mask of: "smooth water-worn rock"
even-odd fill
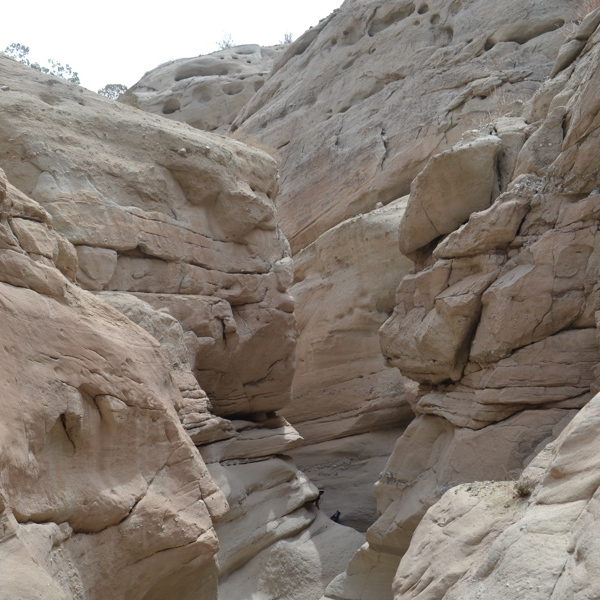
[[[413,191],[400,245],[405,252],[413,252],[459,227],[472,212],[488,208],[512,178],[518,153],[533,129],[517,117],[552,68],[565,36],[565,26],[579,9],[579,2],[507,2],[500,7],[481,0],[463,3],[450,1],[389,3],[355,0],[344,5],[283,50],[263,84],[240,112],[231,129],[233,135],[276,152],[282,163],[277,217],[291,242],[297,265],[293,294],[297,300],[299,324],[298,367],[291,406],[285,412],[310,442],[379,428],[384,420],[395,421],[408,414],[398,375],[384,369],[373,343],[393,289],[410,267],[388,237],[379,237],[382,227],[376,206],[391,203]],[[480,300],[469,295],[466,305],[455,301],[464,292],[457,288],[439,308],[443,312],[420,333],[408,326],[404,337],[397,336],[397,345],[437,364],[434,380],[456,379],[464,362],[460,349],[480,308]],[[231,75],[220,71],[255,68],[234,57],[237,49],[164,65],[145,77],[157,91],[133,90],[140,97],[183,98],[198,75],[215,87]],[[208,126],[190,113],[199,105],[186,100],[170,115],[201,128]],[[426,332],[440,331],[442,321],[447,325],[439,353]],[[506,238],[524,208],[521,204],[512,217],[504,211]],[[512,114],[506,118],[483,137],[478,130],[495,117]],[[347,282],[356,290],[368,288],[356,302]],[[472,284],[482,292],[487,284],[485,276]],[[405,341],[421,335],[420,349]],[[156,103],[142,106],[158,113],[162,108]],[[450,150],[468,131],[460,149]],[[446,201],[436,204],[437,195],[443,194]],[[374,256],[381,256],[381,264],[376,266]]]
[[[598,301],[595,283],[598,263],[596,238],[598,203],[596,168],[583,168],[599,151],[593,117],[597,111],[591,92],[598,85],[599,36],[589,24],[599,25],[600,9],[585,18],[580,36],[588,43],[571,68],[547,83],[534,100],[533,114],[543,101],[546,118],[519,156],[520,171],[531,170],[542,179],[518,177],[512,187],[512,194],[529,198],[529,210],[514,241],[508,247],[509,259],[501,275],[484,294],[482,314],[471,347],[470,359],[478,366],[471,370],[467,364],[463,381],[480,387],[473,398],[511,411],[526,404],[540,408],[583,405],[598,387]],[[595,500],[598,486],[597,443],[592,433],[598,409],[597,396],[574,417],[561,434],[530,463],[516,483],[484,483],[451,489],[427,514],[415,533],[394,581],[394,598],[447,599],[486,597],[493,598],[592,598],[597,587],[595,529]],[[563,127],[557,149],[540,153],[537,144],[555,145],[554,132],[557,115],[562,115]],[[438,395],[437,409],[443,413],[447,394]],[[453,556],[441,570],[435,556]],[[572,177],[575,163],[579,178]],[[538,193],[530,194],[533,181]]]
[[[412,266],[412,262],[401,255],[395,240],[406,202],[401,200],[362,216],[351,219],[330,230],[294,257],[295,281],[290,291],[295,300],[298,325],[297,368],[294,380],[292,403],[282,412],[298,429],[308,444],[396,426],[411,419],[412,412],[404,397],[404,380],[400,373],[386,366],[379,350],[377,331],[393,310],[395,289],[401,278]]]
[[[569,598],[590,598],[597,594],[599,587],[596,566],[598,553],[597,536],[598,457],[595,427],[599,413],[599,399],[597,395],[571,422],[559,437],[533,461],[517,482],[484,482],[460,486],[447,492],[439,503],[430,509],[415,533],[410,549],[402,560],[394,581],[394,598],[432,600],[486,597],[492,599],[525,597],[540,600],[552,597]]]

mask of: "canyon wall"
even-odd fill
[[[431,157],[452,148],[466,131],[479,127],[498,115],[522,116],[525,104],[550,72],[579,2],[508,2],[496,7],[482,1],[379,2],[354,0],[345,4],[293,43],[275,63],[271,75],[234,122],[232,131],[278,150],[281,168],[278,220],[291,243],[296,268],[291,293],[297,302],[298,332],[298,360],[291,405],[284,412],[310,444],[409,423],[412,383],[406,396],[403,374],[378,357],[378,329],[392,313],[392,293],[413,267],[414,255],[401,255],[395,237],[412,183]],[[489,206],[490,200],[506,189],[519,147],[530,132],[523,126],[507,122],[500,134],[502,148],[489,144],[480,160],[495,161],[501,154],[502,167],[492,183],[492,171],[473,193],[485,198],[468,206],[471,211]],[[447,166],[449,170],[463,168],[463,164]]]
[[[566,417],[555,428],[556,440],[537,451],[520,478],[514,473],[515,482],[463,485],[448,491],[429,512],[418,528],[394,580],[394,598],[442,599],[487,597],[568,598],[595,597],[598,588],[595,504],[598,492],[598,461],[594,431],[600,398],[588,399],[598,391],[598,318],[600,305],[597,280],[600,246],[597,239],[598,227],[599,174],[595,165],[600,151],[597,119],[600,53],[600,9],[594,10],[566,39],[550,77],[532,100],[525,117],[535,128],[520,152],[513,182],[488,210],[477,213],[429,252],[431,271],[450,261],[500,256],[499,270],[480,297],[476,326],[465,340],[470,347],[452,384],[430,381],[438,376],[423,364],[419,381],[428,380],[415,406],[421,420],[442,419],[453,424],[456,436],[464,427],[483,432],[501,427],[529,413],[539,421],[561,411]],[[383,347],[393,351],[387,341],[395,320],[404,318],[400,310],[383,330]],[[435,565],[438,552],[454,557],[441,571]],[[390,470],[411,457],[390,458]],[[380,495],[389,495],[387,481],[379,481]],[[524,206],[520,217],[506,218],[517,206]],[[478,479],[500,479],[489,472]],[[438,300],[450,296],[447,290],[437,296]],[[397,352],[393,360],[404,361]],[[573,419],[570,415],[583,406]]]
[[[293,44],[275,64],[271,76],[234,122],[232,130],[276,149],[282,159],[278,219],[291,244],[296,268],[291,292],[296,301],[299,331],[297,372],[294,379],[292,404],[284,412],[321,457],[327,451],[323,441],[406,424],[425,402],[435,403],[443,387],[434,388],[424,401],[424,386],[459,380],[485,291],[498,276],[507,258],[496,255],[449,255],[434,265],[428,257],[434,247],[420,250],[456,229],[473,213],[488,208],[513,180],[519,151],[535,129],[524,119],[528,102],[551,72],[580,2],[508,2],[496,7],[486,2],[439,2],[348,2]],[[545,416],[527,411],[531,403],[499,412],[491,401],[476,411],[458,386],[446,412],[463,410],[468,417],[452,419],[435,405],[408,427],[377,483],[377,510],[381,517],[367,535],[371,554],[358,569],[351,565],[355,588],[371,588],[356,574],[362,569],[374,580],[373,559],[386,573],[365,597],[389,597],[393,573],[418,521],[448,485],[483,477],[500,478],[520,467],[537,446],[589,399],[589,370],[598,357],[591,329],[569,339],[570,348],[586,347],[579,374],[554,373],[550,386],[565,388]],[[399,285],[393,319],[385,326],[383,362],[375,355],[379,327],[391,316],[390,295]],[[495,222],[487,227],[517,227],[526,209],[518,202],[503,213],[508,224]],[[478,387],[492,397],[491,387],[505,387],[505,381],[489,382],[481,372]],[[524,373],[536,368],[536,347],[522,360]],[[494,455],[478,463],[475,457],[489,444],[499,446]],[[504,427],[476,430],[517,413]],[[561,365],[574,357],[560,358],[548,344],[545,352]],[[337,597],[354,597],[337,586],[332,592]],[[485,124],[504,116],[492,130]],[[493,335],[506,328],[499,319]],[[353,437],[347,437],[347,448],[355,447]],[[512,381],[526,377],[511,372]],[[438,463],[448,454],[448,467]],[[298,455],[299,465],[309,464]]]
[[[325,518],[313,504],[319,492],[284,454],[302,439],[278,412],[289,401],[295,358],[296,331],[292,299],[287,291],[293,277],[288,243],[273,218],[278,175],[275,162],[261,151],[107,100],[54,77],[45,76],[0,55],[0,163],[6,175],[2,179],[2,301],[4,320],[3,464],[0,490],[3,530],[1,548],[4,598],[165,598],[217,598],[217,581],[224,585],[232,573],[243,582],[227,591],[227,598],[246,598],[252,586],[266,597],[277,597],[290,585],[300,588],[296,579],[260,581],[239,573],[240,568],[303,556],[313,567],[297,576],[316,599],[364,537]]]
[[[273,49],[245,46],[161,65],[116,103],[0,57],[0,281],[5,369],[0,497],[2,598],[198,598],[316,600],[450,600],[456,598],[595,598],[598,380],[599,349],[597,116],[600,8],[587,14],[580,0],[512,0],[496,6],[485,0],[349,1],[290,45]],[[229,130],[233,136],[265,148],[281,162],[234,139],[198,130]],[[368,531],[365,537],[326,518],[336,508],[343,522]],[[320,512],[316,482],[326,487]]]
[[[566,172],[546,175],[564,142],[570,120],[566,105],[573,93],[566,84],[573,61],[581,54],[597,24],[580,2],[509,2],[495,7],[484,1],[380,2],[356,0],[345,4],[291,45],[275,63],[271,75],[233,123],[232,133],[270,148],[282,162],[277,218],[291,243],[296,269],[292,292],[298,307],[298,362],[291,403],[284,412],[315,450],[296,451],[300,464],[336,476],[342,453],[337,437],[364,454],[363,435],[408,423],[410,407],[417,416],[400,438],[376,485],[378,520],[367,533],[367,544],[356,554],[346,572],[329,585],[326,598],[392,598],[392,578],[420,520],[450,487],[479,479],[513,479],[561,431],[594,394],[597,362],[594,225],[576,227],[581,207],[561,221],[562,207],[595,191],[594,181],[565,188]],[[331,452],[330,469],[314,463]],[[592,163],[580,157],[579,178]],[[418,584],[407,574],[408,582],[398,598]],[[379,341],[385,360],[372,352]],[[570,86],[582,88],[583,76]]]

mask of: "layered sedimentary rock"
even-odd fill
[[[431,241],[452,231],[472,213],[488,207],[510,181],[519,149],[531,130],[508,120],[500,133],[463,140],[463,151],[446,154],[469,131],[502,114],[520,115],[526,102],[550,72],[565,36],[562,26],[570,20],[579,2],[509,2],[496,7],[482,1],[382,2],[350,1],[297,40],[275,64],[270,77],[235,120],[232,130],[276,149],[282,159],[278,219],[291,244],[296,264],[296,279],[291,292],[298,304],[298,367],[293,386],[293,401],[285,413],[310,443],[397,423],[409,415],[402,374],[387,372],[376,357],[377,329],[390,312],[389,296],[413,265],[399,254],[394,238],[385,232],[397,229],[399,200],[411,191],[411,184],[420,188],[421,204],[409,204],[413,231],[404,232],[400,249],[410,255],[423,236]],[[445,163],[428,166],[438,173],[434,188],[425,170],[432,155]],[[456,215],[446,212],[452,195],[464,200]],[[468,329],[475,313],[466,305],[460,310],[469,315],[456,327]],[[436,209],[427,205],[427,198],[437,198],[440,193],[449,198]],[[468,197],[452,183],[469,180]],[[382,203],[390,209],[385,215],[379,212]]]
[[[587,42],[575,66],[565,66],[540,89],[526,108],[523,123],[501,119],[478,132],[468,132],[453,149],[431,159],[413,183],[407,209],[399,231],[401,247],[415,258],[417,270],[404,278],[397,292],[397,308],[381,330],[382,350],[392,364],[420,385],[411,401],[417,417],[399,441],[375,489],[381,516],[367,534],[368,545],[354,558],[346,574],[332,583],[325,596],[339,598],[392,597],[356,592],[369,576],[368,560],[381,564],[381,579],[390,578],[399,559],[407,550],[394,585],[395,598],[521,597],[548,597],[548,587],[559,576],[553,564],[567,558],[554,556],[539,569],[548,569],[548,581],[540,587],[540,575],[523,576],[524,567],[517,568],[514,589],[506,590],[511,568],[499,557],[500,546],[490,546],[496,535],[505,529],[504,545],[515,543],[513,519],[523,506],[511,498],[512,482],[489,487],[478,485],[448,492],[431,513],[415,539],[411,535],[425,513],[448,489],[462,482],[517,479],[520,472],[558,434],[570,435],[570,421],[598,390],[597,278],[599,245],[597,241],[598,179],[593,157],[598,155],[595,127],[598,53],[597,34],[590,36],[600,21],[600,10],[590,14],[572,38]],[[474,181],[484,181],[491,173],[498,182],[499,197],[483,186],[479,195],[482,204],[473,211],[471,178],[463,180],[457,170],[453,186],[448,184],[448,165],[459,164],[476,145],[496,146],[501,157],[506,127],[523,133],[510,184],[497,179],[502,167],[499,161],[483,166]],[[473,544],[473,556],[464,546],[441,568],[434,566],[436,553],[450,550],[433,532],[432,522],[456,543]],[[577,515],[572,511],[568,525],[558,525],[549,552],[559,554]],[[539,533],[551,533],[550,516],[540,516]],[[478,515],[498,503],[500,512],[479,522]],[[434,219],[422,220],[429,205]],[[431,559],[422,559],[427,547],[434,552]]]
[[[293,556],[296,547],[273,545],[297,535],[313,551],[312,562],[320,567],[304,578],[315,598],[364,537],[339,525],[317,525],[316,489],[282,453],[300,443],[301,437],[277,412],[288,402],[294,366],[295,327],[292,300],[287,291],[292,279],[288,243],[275,224],[273,203],[277,190],[276,165],[267,154],[113,102],[0,57],[0,164],[15,187],[2,196],[3,260],[3,304],[5,311],[6,406],[3,410],[2,518],[5,523],[2,552],[3,592],[11,597],[44,597],[69,598],[108,598],[217,597],[217,583],[256,558],[265,561],[270,552]],[[332,544],[339,556],[327,558],[322,546]],[[244,598],[249,586],[238,588],[239,598]]]
[[[143,110],[160,114],[174,120],[185,122],[199,129],[220,133],[225,133],[244,106],[264,84],[275,60],[284,52],[286,46],[263,47],[251,44],[223,49],[208,55],[170,61],[145,74],[140,81],[131,88],[123,100]]]
[[[0,163],[21,192],[4,183],[1,218],[7,402],[3,412],[2,537],[0,556],[8,596],[162,598],[166,596],[216,598],[218,577],[221,597],[316,600],[333,576],[351,562],[328,586],[323,599],[589,597],[596,595],[595,497],[597,489],[595,438],[599,359],[597,114],[600,10],[574,28],[566,26],[579,2],[508,2],[493,8],[484,0],[386,3],[351,1],[288,48],[234,127],[282,153],[282,220],[293,241],[298,266],[293,287],[290,251],[275,221],[275,164],[261,152],[117,105],[0,59]],[[297,454],[314,473],[343,471],[366,457],[363,472],[371,472],[379,447],[365,450],[378,429],[402,424],[409,407],[418,415],[399,439],[376,484],[378,519],[364,539],[330,522],[313,504],[318,492],[287,456],[301,441],[285,415],[316,445]],[[293,402],[288,408],[295,336],[292,295],[298,303],[300,357]],[[362,493],[340,487],[335,491],[349,504]],[[375,346],[377,328],[391,312],[379,339],[388,369]],[[353,525],[366,519],[365,503],[352,514]]]
[[[599,462],[597,437],[600,397],[596,396],[569,424],[560,436],[542,451],[515,482],[481,482],[459,486],[449,491],[427,514],[417,529],[411,547],[400,564],[394,583],[394,598],[430,600],[486,597],[491,599],[528,597],[533,600],[552,598],[591,598],[600,593],[597,565]]]
[[[598,81],[600,9],[590,13],[562,48],[551,78],[537,94],[527,112],[529,120],[538,119],[537,129],[524,146],[516,167],[517,179],[487,212],[475,216],[438,246],[432,255],[446,261],[471,247],[476,255],[486,237],[486,224],[516,199],[528,207],[512,241],[488,243],[488,251],[506,254],[501,271],[481,297],[481,314],[475,330],[463,374],[452,392],[440,386],[417,401],[418,412],[436,412],[460,427],[467,409],[478,417],[468,425],[483,432],[499,425],[484,425],[502,418],[502,413],[517,413],[527,407],[547,416],[552,410],[579,407],[598,387],[598,267],[597,216],[599,208],[598,173],[594,163],[600,151],[596,122]],[[592,541],[598,466],[593,432],[598,402],[597,396],[572,420],[559,437],[532,461],[517,483],[468,485],[448,492],[430,512],[418,530],[395,578],[395,598],[469,598],[484,594],[488,597],[574,598],[595,596],[597,548]],[[425,546],[457,557],[441,573],[431,564],[418,566],[416,557]],[[580,51],[564,59],[576,39]],[[467,551],[471,534],[479,541]],[[441,542],[432,525],[450,542]],[[435,392],[435,401],[426,399]],[[455,393],[463,398],[457,404]]]
[[[496,7],[486,2],[439,2],[348,2],[293,44],[275,64],[270,78],[237,118],[232,129],[277,149],[281,157],[281,191],[277,205],[281,226],[289,238],[298,267],[292,293],[298,303],[298,369],[293,386],[293,401],[286,413],[310,443],[353,432],[363,424],[375,431],[387,421],[400,420],[413,391],[404,395],[402,378],[372,368],[373,358],[365,358],[375,344],[377,317],[365,324],[365,314],[381,316],[390,292],[413,265],[397,256],[372,226],[380,202],[391,207],[411,191],[411,198],[399,248],[414,260],[413,251],[455,230],[473,212],[488,208],[513,178],[518,153],[533,129],[518,118],[532,95],[551,71],[579,2],[509,2]],[[422,326],[421,352],[435,362],[441,378],[461,366],[461,339],[469,334],[477,318],[477,295],[483,292],[498,265],[463,265],[463,270],[480,274],[469,281],[454,272],[458,287],[449,292],[428,331]],[[421,333],[404,323],[396,335],[396,345],[412,355],[416,344],[404,342]],[[369,289],[357,299],[363,310],[344,315],[349,280],[354,289]],[[414,283],[433,299],[446,274],[438,270],[430,280]],[[505,237],[524,210],[521,204],[503,212]],[[364,239],[367,253],[386,257],[366,272],[361,250]],[[502,115],[511,115],[486,136],[478,133],[484,124]],[[328,286],[327,301],[319,302],[319,277],[322,289]],[[352,343],[357,331],[361,336],[361,345]],[[478,134],[463,138],[463,134],[475,128]],[[436,178],[428,177],[427,170],[435,170]],[[461,151],[450,151],[460,141]],[[357,235],[345,237],[352,227]]]
[[[16,83],[18,66],[5,58],[3,76],[11,89],[0,96],[4,106],[0,132],[1,140],[0,159],[10,180],[49,210],[55,225],[77,249],[79,263],[77,279],[82,286],[94,291],[104,290],[133,292],[158,309],[164,309],[182,323],[200,384],[212,399],[214,412],[220,416],[248,414],[278,410],[287,403],[293,368],[294,329],[293,304],[286,290],[293,278],[286,240],[280,233],[274,220],[273,199],[277,191],[275,161],[234,141],[210,137],[181,124],[168,122],[116,103],[108,103],[55,79],[35,79],[32,75]]]
[[[216,596],[218,540],[212,523],[228,510],[226,498],[213,481],[192,442],[179,423],[175,408],[183,400],[156,341],[110,306],[72,284],[77,267],[77,252],[64,236],[52,229],[50,213],[7,183],[4,173],[0,173],[2,326],[3,401],[2,406],[2,476],[0,494],[2,596],[25,598],[103,598],[114,595],[124,598],[160,598],[177,589],[179,597]]]

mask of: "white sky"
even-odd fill
[[[108,83],[121,83],[130,86],[137,82],[145,72],[169,60],[206,54],[218,50],[217,43],[230,33],[235,44],[257,43],[263,45],[273,45],[282,40],[286,32],[291,32],[294,39],[342,4],[342,0],[306,0],[300,1],[268,0],[164,0],[155,3],[126,0],[103,0],[99,3],[80,0],[32,0],[21,2],[17,1],[3,3],[0,37],[0,52],[14,41],[30,47],[30,59],[44,65],[49,58],[68,64],[79,74],[82,84],[95,92]]]

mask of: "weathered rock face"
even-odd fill
[[[396,241],[397,232],[407,201],[400,200],[366,215],[348,220],[324,234],[294,257],[295,279],[291,292],[296,302],[299,337],[297,350],[298,362],[294,385],[294,402],[283,411],[287,418],[297,426],[301,434],[312,443],[394,426],[407,421],[412,413],[404,398],[404,381],[399,372],[386,367],[380,353],[377,331],[394,308],[393,291],[413,263],[400,255]]]
[[[78,257],[68,240],[51,227],[51,217],[41,206],[11,186],[0,171],[2,338],[3,387],[1,449],[3,458],[0,491],[2,597],[74,599],[79,598],[160,598],[173,588],[181,598],[216,597],[216,565],[214,556],[219,546],[212,519],[221,518],[228,508],[224,497],[212,479],[193,444],[180,425],[175,408],[183,401],[156,343],[149,335],[102,301],[72,284]]]
[[[209,55],[171,61],[160,66],[145,74],[143,78],[129,90],[127,102],[133,103],[140,109],[163,115],[171,119],[187,123],[196,128],[217,133],[226,133],[237,115],[252,97],[264,84],[275,60],[284,52],[286,46],[263,47],[256,45],[243,45],[222,50]]]
[[[115,597],[155,600],[167,597],[217,599],[217,584],[256,559],[267,563],[272,552],[291,561],[297,547],[277,542],[297,535],[316,568],[303,579],[315,598],[365,537],[340,525],[315,526],[317,490],[283,453],[302,439],[278,412],[289,400],[296,338],[292,299],[286,291],[292,281],[288,244],[275,223],[273,203],[277,190],[275,161],[260,151],[108,101],[58,79],[45,76],[0,56],[0,163],[15,186],[1,196],[3,341],[5,398],[2,414],[0,495],[4,533],[0,546],[4,597],[84,599]],[[279,592],[276,585],[265,597],[274,599]],[[324,548],[331,543],[336,552],[328,557]],[[239,599],[245,598],[248,587],[239,588]]]
[[[389,309],[390,293],[413,265],[398,255],[396,245],[385,231],[396,227],[398,199],[412,192],[400,248],[413,259],[412,251],[456,229],[472,213],[489,207],[511,180],[519,150],[532,131],[521,121],[510,119],[494,135],[465,137],[460,148],[448,152],[466,132],[490,120],[490,115],[521,114],[524,105],[550,71],[565,35],[559,28],[570,19],[580,2],[508,2],[496,7],[482,1],[386,2],[352,0],[297,40],[275,64],[271,76],[235,120],[232,130],[277,150],[282,159],[278,217],[295,253],[296,277],[292,292],[298,307],[298,368],[293,385],[293,399],[285,414],[310,443],[398,423],[409,414],[400,375],[386,372],[376,355],[376,331]],[[472,296],[454,289],[437,318],[446,323],[445,330],[436,322],[428,330],[444,337],[449,351],[437,354],[438,341],[404,322],[402,332],[395,332],[396,345],[412,356],[415,352],[415,335],[422,333],[419,352],[436,364],[441,378],[457,374],[463,361],[461,338],[469,334],[478,313],[468,302],[462,306],[455,298]],[[482,293],[496,266],[481,267],[481,275],[461,284]],[[442,194],[446,201],[430,207],[429,200]],[[376,208],[380,202],[391,209],[384,217]]]
[[[296,41],[276,60],[269,78],[237,118],[232,129],[238,135],[277,150],[281,158],[281,189],[277,214],[295,252],[297,281],[292,292],[299,305],[299,368],[294,384],[293,401],[287,413],[310,443],[379,426],[384,415],[401,418],[395,409],[403,405],[401,376],[386,372],[374,354],[376,331],[389,310],[390,292],[411,267],[409,262],[398,257],[396,245],[382,237],[382,218],[357,216],[405,195],[430,156],[453,146],[465,130],[489,120],[490,113],[521,112],[523,100],[528,99],[551,69],[564,35],[555,31],[568,21],[579,1],[525,4],[514,1],[492,10],[486,2],[383,3],[357,0],[346,4]],[[429,241],[453,230],[474,210],[488,207],[511,177],[517,153],[528,132],[507,124],[501,135],[465,141],[463,151],[441,157],[449,174],[446,181],[436,178],[446,194],[464,199],[464,186],[447,189],[456,169],[463,169],[462,181],[471,181],[468,203],[453,202],[458,213],[442,211],[430,226]],[[212,75],[214,69],[238,69],[245,63],[232,59],[231,51],[167,65],[149,74],[133,90],[141,99],[146,78],[161,99],[171,94],[174,79],[195,72],[216,82],[228,75]],[[406,252],[424,235],[422,223],[402,237]],[[421,203],[410,208],[418,213],[435,190],[427,188],[427,177],[419,184]],[[348,281],[360,281],[369,292],[361,294],[359,311]],[[208,127],[183,108],[174,115],[200,128]],[[356,246],[356,236],[370,246],[363,256]],[[382,256],[382,265],[372,265],[365,256]],[[147,104],[141,107],[160,113],[158,104]],[[318,301],[326,293],[335,303]],[[331,416],[342,412],[347,418],[332,420]],[[180,80],[181,91],[193,86]],[[455,356],[440,358],[455,363]],[[469,328],[468,318],[460,326]]]
[[[490,187],[482,188],[479,195],[484,204],[468,218],[473,206],[469,194],[458,194],[444,214],[444,188],[454,195],[454,187],[448,183],[449,172],[455,172],[457,186],[465,185],[460,171],[448,171],[446,165],[460,162],[460,155],[473,146],[471,134],[453,149],[431,160],[412,185],[408,206],[399,231],[401,247],[416,259],[416,272],[404,278],[398,289],[395,313],[381,329],[383,354],[407,376],[419,383],[419,391],[410,399],[418,416],[399,441],[376,488],[381,517],[367,534],[368,545],[356,555],[346,573],[331,584],[325,596],[339,598],[391,598],[391,591],[357,592],[368,580],[368,565],[377,563],[381,581],[390,581],[399,558],[406,552],[394,585],[395,598],[474,598],[484,594],[492,598],[528,596],[547,599],[564,563],[564,540],[576,517],[565,507],[566,526],[557,525],[555,541],[545,553],[563,554],[560,568],[554,555],[528,578],[521,574],[525,560],[520,550],[513,588],[510,568],[494,539],[502,530],[505,548],[515,543],[514,515],[519,513],[506,490],[511,484],[465,488],[447,493],[440,505],[436,505],[415,538],[411,535],[427,510],[450,487],[462,482],[515,477],[569,422],[597,391],[598,341],[596,315],[599,308],[596,286],[599,247],[596,239],[598,198],[596,168],[585,167],[598,153],[593,117],[597,111],[593,97],[599,54],[596,34],[592,35],[575,67],[560,73],[540,89],[524,113],[531,122],[522,123],[521,149],[514,162],[514,181],[497,187],[501,194],[490,206]],[[484,132],[498,139],[475,137],[474,142],[502,147],[506,120],[499,120]],[[590,14],[573,39],[589,37],[600,21],[600,10]],[[422,222],[425,201],[441,218]],[[458,546],[452,550],[439,536],[449,535]],[[551,533],[547,521],[534,528],[541,533]],[[563,117],[557,143],[557,114]],[[530,546],[540,552],[539,537]],[[436,564],[436,556],[452,557]],[[541,584],[546,567],[549,579]],[[485,171],[474,180],[485,181]],[[483,510],[490,514],[479,520]],[[498,513],[489,510],[498,504]]]
[[[385,429],[377,429],[369,432],[317,443],[306,444],[289,451],[299,469],[308,476],[312,482],[325,492],[320,499],[320,509],[330,517],[339,511],[341,523],[365,533],[378,517],[376,500],[373,491],[373,484],[385,470],[385,466],[397,440],[406,428],[401,426]]]
[[[0,438],[5,461],[0,475],[0,558],[8,597],[91,598],[215,598],[218,592],[229,600],[314,599],[350,559],[349,567],[328,585],[323,600],[499,598],[514,597],[596,597],[596,444],[599,347],[597,122],[600,9],[569,34],[559,30],[580,2],[509,2],[494,8],[483,0],[423,3],[354,0],[286,49],[271,77],[236,121],[240,132],[281,150],[283,162],[281,215],[296,249],[300,358],[293,403],[288,407],[295,338],[290,251],[273,215],[277,183],[273,161],[261,152],[114,104],[0,59],[0,162],[20,190],[1,184],[0,287],[5,315],[6,392]],[[287,456],[301,441],[285,414],[331,455],[316,465],[317,443],[300,457],[316,472],[325,472],[336,453],[351,465],[378,429],[403,423],[409,403],[417,416],[399,439],[375,486],[379,518],[364,537],[330,523],[313,505],[318,492]],[[181,66],[186,77],[223,77],[193,70],[214,64],[200,59]],[[375,331],[393,309],[381,330],[381,347],[390,370],[374,354]],[[515,478],[528,465],[521,483],[475,484],[474,480]],[[357,524],[366,514],[362,506],[352,517]],[[314,77],[297,76],[309,64]]]
[[[599,479],[597,432],[600,399],[597,395],[571,422],[555,442],[547,446],[527,468],[518,482],[480,483],[459,486],[449,491],[427,514],[417,529],[410,548],[402,560],[394,582],[394,598],[432,600],[486,597],[492,599],[525,597],[538,600],[554,597],[577,599],[596,596],[600,592],[596,564],[598,554],[597,529],[598,519],[597,510]]]
[[[453,146],[464,131],[489,120],[489,112],[518,112],[519,100],[527,100],[550,71],[564,37],[556,30],[571,19],[580,1],[523,2],[516,0],[494,5],[485,0],[416,2],[407,0],[392,3],[369,0],[353,0],[298,39],[275,64],[272,75],[236,120],[234,127],[279,150],[282,156],[282,188],[279,200],[280,221],[295,253],[342,220],[372,210],[379,200],[385,204],[409,193],[411,183],[431,156]]]
[[[273,202],[277,190],[275,162],[262,152],[251,151],[235,141],[212,138],[178,123],[170,123],[116,103],[107,104],[80,89],[54,79],[25,78],[17,84],[14,63],[4,58],[2,76],[12,89],[2,94],[3,116],[0,122],[0,159],[10,180],[20,189],[41,202],[52,216],[56,226],[76,246],[79,261],[78,282],[89,289],[133,292],[158,309],[163,308],[183,324],[199,381],[211,398],[216,415],[226,416],[278,410],[288,402],[293,369],[294,327],[293,304],[286,290],[292,276],[287,244],[275,225]]]
[[[527,114],[543,119],[520,153],[516,179],[490,209],[471,218],[468,223],[449,236],[433,251],[433,260],[455,261],[452,251],[479,253],[482,239],[507,202],[524,202],[527,208],[513,239],[487,250],[502,255],[502,267],[481,298],[481,315],[471,337],[470,351],[461,377],[451,391],[441,384],[417,400],[416,411],[443,415],[448,423],[485,432],[503,425],[506,414],[549,414],[585,403],[598,388],[597,277],[599,244],[596,240],[599,201],[597,169],[592,164],[600,152],[596,123],[598,78],[600,9],[590,13],[565,46],[579,39],[581,56],[571,55],[572,66],[564,63],[565,48],[560,52],[554,79],[548,81],[535,97]],[[592,541],[598,466],[593,435],[598,403],[597,397],[574,418],[561,435],[532,461],[517,484],[482,484],[453,489],[427,514],[399,568],[394,585],[395,597],[428,599],[486,597],[576,598],[596,595],[597,576],[591,562],[597,559],[597,547]],[[442,572],[435,567],[435,555],[426,566],[417,556],[433,552],[455,557]],[[562,115],[560,140],[556,143],[556,115]],[[515,500],[515,495],[528,496],[535,490],[531,500]],[[479,240],[471,245],[477,230]]]

